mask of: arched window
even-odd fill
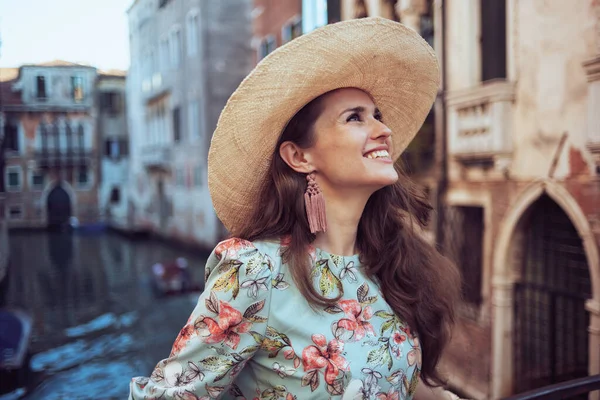
[[[188,14],[186,20],[186,28],[187,54],[189,57],[193,57],[197,55],[198,51],[199,15],[197,10],[191,10]]]

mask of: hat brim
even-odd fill
[[[399,23],[378,17],[340,22],[325,26],[293,40],[265,57],[243,81],[228,101],[221,114],[211,142],[208,158],[208,184],[216,214],[227,229],[234,233],[253,215],[280,135],[290,119],[311,100],[332,90],[350,87],[361,89],[370,94],[392,132],[393,159],[397,159],[412,140],[422,125],[436,97],[440,79],[437,60],[432,49],[417,32]]]

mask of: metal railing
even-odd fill
[[[542,399],[549,400],[568,399],[574,396],[583,395],[600,389],[600,374],[598,375],[594,375],[550,385],[515,395],[503,399],[506,400],[525,400]]]
[[[44,151],[35,151],[35,158],[38,168],[63,167],[67,167],[90,166],[92,159],[95,155],[91,150],[69,150],[67,151],[63,150],[47,149]]]

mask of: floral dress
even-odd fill
[[[341,291],[343,295],[337,304],[320,310],[313,310],[294,284],[288,266],[280,261],[281,243],[263,241],[253,242],[237,239],[230,239],[219,244],[209,257],[206,268],[206,286],[190,318],[177,337],[169,357],[159,362],[150,377],[132,378],[129,399],[269,399],[301,400],[310,399],[411,399],[418,381],[421,367],[421,350],[418,339],[386,303],[377,284],[366,276],[357,256],[345,257],[329,254],[319,249],[311,249],[310,256],[313,263],[312,276],[317,290],[324,296],[333,297]]]

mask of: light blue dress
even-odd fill
[[[206,268],[206,285],[192,314],[175,341],[170,357],[160,361],[150,377],[133,378],[130,385],[130,399],[270,399],[300,400],[315,399],[411,399],[419,379],[421,364],[421,350],[417,337],[394,313],[381,294],[378,285],[366,276],[357,256],[345,257],[329,254],[319,249],[309,249],[313,266],[312,275],[316,287],[323,296],[334,297],[341,289],[343,296],[337,305],[315,311],[310,307],[293,282],[288,266],[281,262],[279,242],[250,242],[239,239],[230,239],[219,244],[209,257]]]

